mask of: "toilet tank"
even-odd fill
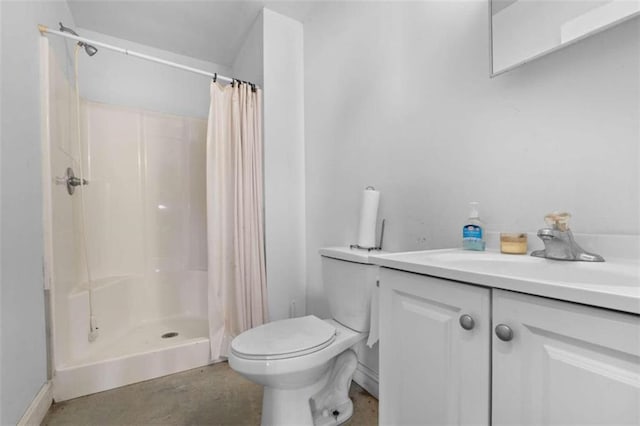
[[[369,252],[361,249],[351,249],[347,247],[320,248],[322,277],[325,294],[328,300],[332,318],[347,327],[359,332],[368,332],[370,327],[370,317],[371,295],[376,285],[378,266],[369,262],[370,253],[380,254],[380,251]]]

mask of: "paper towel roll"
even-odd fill
[[[363,248],[372,248],[376,247],[376,229],[377,215],[380,193],[376,190],[367,188],[363,192],[360,217],[358,240],[357,244]]]

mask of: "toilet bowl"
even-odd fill
[[[377,267],[368,262],[368,251],[348,248],[320,249],[322,257],[323,281],[333,319],[322,320],[312,315],[275,321],[244,332],[232,340],[229,358],[230,367],[252,381],[264,386],[262,413],[262,425],[310,425],[323,426],[342,424],[352,416],[353,406],[348,396],[349,387],[358,362],[356,353],[350,348],[368,336],[370,321],[370,307],[371,293],[376,286]]]
[[[244,333],[232,341],[229,363],[232,368],[250,380],[264,386],[262,421],[262,425],[314,425],[314,416],[330,413],[335,421],[334,407],[321,406],[311,407],[311,399],[326,387],[331,372],[335,369],[338,356],[366,337],[367,333],[358,333],[332,320],[322,320],[314,316],[303,317],[272,322],[250,330],[248,336]],[[345,370],[345,377],[335,379],[350,383],[353,371]],[[352,413],[340,412],[339,417],[349,418]],[[281,336],[278,343],[270,345],[266,342],[271,339],[272,343],[278,340],[273,336]],[[294,329],[298,330],[288,335],[286,333]],[[250,345],[254,352],[248,354]],[[260,340],[265,345],[260,347]],[[334,404],[345,403],[344,400]],[[251,345],[247,343],[251,339]]]

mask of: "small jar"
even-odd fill
[[[527,254],[527,233],[500,233],[500,249],[501,253],[510,254]]]

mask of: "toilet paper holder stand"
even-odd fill
[[[369,251],[378,251],[382,250],[383,240],[385,227],[386,219],[383,219],[381,223],[381,227],[380,240],[379,245],[376,247],[363,247],[357,244],[354,244],[350,245],[350,249],[355,249],[353,248],[360,249]]]

